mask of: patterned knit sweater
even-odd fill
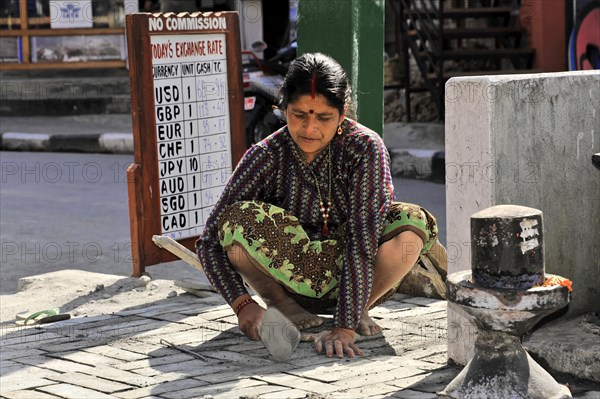
[[[374,273],[374,263],[380,237],[383,231],[386,216],[394,196],[389,164],[389,155],[380,136],[354,121],[347,119],[342,123],[343,133],[335,136],[331,143],[332,165],[332,187],[329,225],[333,230],[345,223],[345,248],[340,279],[339,296],[334,317],[334,326],[355,330],[371,292]],[[210,282],[229,304],[246,292],[242,279],[230,263],[218,240],[218,216],[227,205],[244,200],[260,200],[283,208],[298,218],[311,240],[320,240],[323,223],[315,181],[308,168],[312,168],[318,182],[324,203],[328,192],[328,149],[322,150],[310,164],[305,163],[301,152],[285,127],[248,150],[240,161],[206,223],[205,230],[196,243],[198,255]]]

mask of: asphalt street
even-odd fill
[[[19,278],[65,269],[72,269],[127,276],[131,274],[131,255],[126,174],[126,168],[134,161],[131,155],[31,152],[0,152],[1,178],[0,201],[0,239],[1,245],[0,294],[11,294],[16,292]],[[445,244],[445,200],[444,185],[425,181],[405,179],[394,179],[397,200],[420,204],[437,216],[440,227],[440,240]],[[152,278],[169,279],[192,278],[201,279],[205,278],[202,274],[182,261],[149,267]]]

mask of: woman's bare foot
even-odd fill
[[[291,298],[288,297],[285,301],[277,303],[273,303],[270,305],[275,307],[297,326],[298,329],[303,330],[323,324],[323,319],[318,316],[307,311],[299,305]]]
[[[369,316],[366,310],[361,317],[356,332],[361,335],[368,336],[379,334],[383,329]]]

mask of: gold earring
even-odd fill
[[[337,130],[337,134],[340,135],[342,134],[342,129],[341,125],[340,125]]]

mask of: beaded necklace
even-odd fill
[[[332,182],[331,165],[331,145],[328,145],[328,154],[327,158],[328,168],[328,187],[327,202],[327,206],[324,204],[317,178],[312,169],[309,165],[307,165],[310,172],[313,178],[317,191],[320,205],[320,209],[323,219],[323,224],[322,233],[323,237],[327,237],[329,234],[328,222],[331,205],[331,186]]]

